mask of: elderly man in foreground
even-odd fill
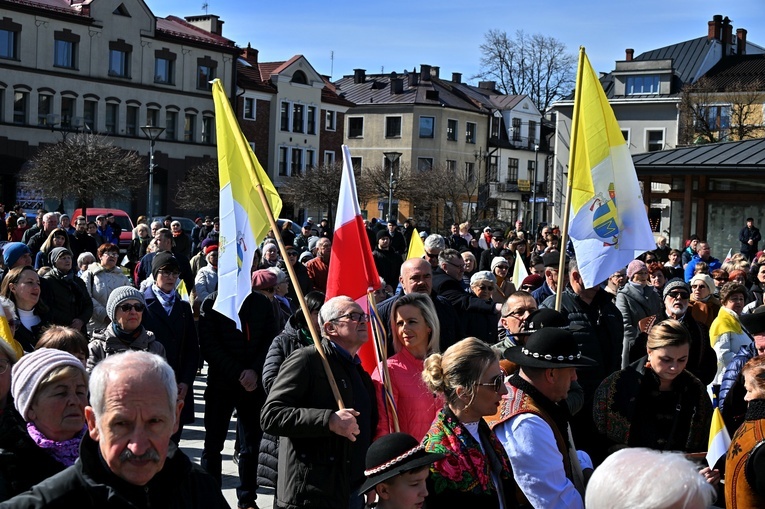
[[[1,507],[36,508],[103,508],[120,507],[205,508],[229,508],[214,479],[175,447],[169,439],[177,428],[183,401],[179,400],[173,370],[162,357],[146,352],[127,352],[108,357],[94,368],[90,380],[91,405],[85,408],[88,429],[80,448],[80,457],[74,465],[5,503]]]

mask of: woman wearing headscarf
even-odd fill
[[[690,280],[691,296],[691,312],[694,319],[700,323],[703,323],[706,327],[710,327],[712,323],[718,315],[721,304],[719,299],[714,295],[717,290],[714,280],[709,275],[703,274],[697,274]]]

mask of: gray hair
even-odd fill
[[[441,251],[438,257],[439,265],[443,263],[448,263],[455,260],[462,260],[460,253],[457,250],[449,248],[451,249],[445,249]]]
[[[80,253],[80,254],[77,259],[77,263],[78,267],[82,264],[86,262],[91,263],[95,262],[96,260],[92,253],[91,253],[87,251],[86,252]]]
[[[269,267],[269,268],[265,270],[269,270],[271,272],[276,276],[277,280],[276,285],[281,284],[287,281],[287,276],[284,271],[277,267]]]
[[[263,253],[264,255],[268,252],[274,251],[277,252],[279,251],[278,247],[275,243],[269,242],[268,242],[264,244],[263,249]]]
[[[159,229],[161,228],[163,223],[160,221],[156,220],[152,222],[150,226],[153,227],[155,227],[155,229]]]
[[[54,218],[58,219],[58,216],[56,212],[49,212],[45,214],[44,214],[42,219],[43,219],[44,222],[49,220],[50,218]]]
[[[164,358],[158,355],[143,351],[128,351],[109,356],[95,366],[91,374],[89,383],[90,397],[90,402],[97,420],[106,412],[105,396],[109,382],[122,372],[132,371],[138,371],[143,379],[153,375],[158,378],[168,398],[168,406],[175,417],[175,409],[178,396],[178,388],[173,370]]]
[[[442,252],[445,248],[445,240],[441,235],[437,234],[431,234],[425,239],[424,244],[424,248],[428,250],[437,249]]]
[[[320,310],[318,319],[322,334],[324,336],[324,328],[325,324],[334,320],[341,316],[344,312],[345,308],[344,304],[356,302],[353,299],[347,296],[340,295],[332,298],[325,302]]]
[[[595,470],[588,484],[586,492],[585,506],[589,509],[619,509],[627,507],[637,509],[657,509],[673,507],[685,509],[708,508],[714,502],[715,490],[699,473],[696,465],[682,454],[674,452],[663,452],[642,448],[626,448],[612,454]],[[631,479],[627,484],[623,481],[627,478]]]
[[[481,281],[488,281],[492,283],[496,283],[496,278],[492,272],[488,271],[478,271],[471,276],[470,283],[471,286],[478,284]]]
[[[396,312],[398,308],[408,305],[412,306],[420,310],[427,326],[431,329],[431,335],[428,342],[428,354],[435,353],[440,351],[440,323],[433,303],[429,295],[418,293],[410,293],[402,296],[393,303],[390,313],[391,327],[393,338],[393,345],[396,352],[400,351],[403,346],[396,333]]]

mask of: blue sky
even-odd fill
[[[276,0],[272,1],[208,0],[210,14],[217,14],[225,22],[222,34],[243,47],[249,42],[259,53],[260,61],[282,61],[302,53],[318,72],[339,78],[360,67],[372,73],[410,70],[423,64],[441,66],[441,77],[450,78],[452,72],[461,72],[466,82],[479,71],[480,46],[488,29],[501,29],[513,35],[519,28],[528,33],[539,33],[560,39],[571,53],[576,53],[580,45],[584,45],[595,69],[604,72],[612,71],[615,60],[624,60],[625,48],[634,48],[636,54],[658,47],[705,35],[708,22],[715,13],[727,16],[733,21],[734,34],[737,28],[747,28],[749,41],[765,46],[765,9],[761,0],[736,0],[730,3],[708,0],[634,0],[630,2],[569,0],[484,2],[445,0],[440,2],[389,0],[385,2]],[[148,0],[148,5],[156,16],[183,16],[203,14],[202,0]],[[334,50],[334,65],[329,57]]]

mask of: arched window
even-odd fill
[[[291,82],[300,84],[304,84],[307,85],[308,83],[307,77],[305,73],[303,71],[297,70],[293,75]]]

